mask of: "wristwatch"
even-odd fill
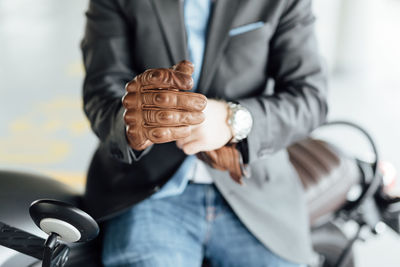
[[[227,121],[229,126],[230,126],[233,138],[230,142],[233,143],[237,143],[242,140],[246,138],[249,134],[251,130],[253,124],[253,120],[250,112],[245,108],[239,104],[231,102],[227,102],[228,108],[228,117]]]

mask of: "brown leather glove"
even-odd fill
[[[230,144],[216,150],[203,152],[196,154],[199,159],[205,162],[214,168],[219,170],[228,171],[232,179],[236,182],[242,185],[243,184],[242,179],[245,175],[244,171],[243,162],[240,153],[236,148],[236,144]]]
[[[199,124],[204,121],[204,116],[201,111],[206,107],[207,100],[205,96],[197,93],[181,91],[191,89],[193,85],[193,80],[191,76],[194,69],[193,64],[188,61],[183,61],[170,68],[149,69],[137,76],[126,85],[126,93],[122,100],[123,104],[125,108],[124,119],[127,126],[126,129],[127,138],[131,147],[136,150],[142,150],[154,143],[164,143],[173,141],[190,136],[190,131],[189,126]]]

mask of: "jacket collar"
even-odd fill
[[[239,6],[240,0],[215,0],[213,10],[210,18],[202,69],[198,86],[199,92],[204,94],[208,92],[211,81],[224,47],[226,46],[228,39],[228,34],[234,17]],[[172,65],[184,59],[189,59],[187,46],[186,33],[183,16],[183,8],[182,1],[178,0],[151,0],[157,16],[159,24],[162,30],[163,37],[167,45]],[[175,12],[179,10],[179,15]]]

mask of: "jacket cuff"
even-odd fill
[[[267,119],[265,118],[260,119],[260,116],[256,116],[256,114],[265,114],[265,112],[257,99],[258,98],[249,98],[247,99],[238,100],[237,102],[248,110],[251,114],[253,119],[253,123],[252,128],[249,134],[245,140],[245,144],[241,145],[247,147],[247,163],[252,162],[265,155],[274,152],[270,146],[267,142],[272,139],[268,135],[269,131],[265,131],[268,127]],[[242,155],[245,163],[246,149]]]

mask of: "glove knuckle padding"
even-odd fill
[[[161,69],[150,69],[148,70],[147,70],[138,76],[137,75],[139,82],[140,80],[141,85],[155,85],[161,83],[164,79],[165,81],[165,76],[167,76],[168,75],[166,71],[162,71]]]
[[[156,120],[164,124],[166,124],[174,126],[178,126],[180,121],[180,115],[178,112],[170,111],[156,111]]]
[[[158,88],[172,88],[177,89],[188,90],[192,88],[193,84],[193,80],[191,76],[187,74],[169,69],[150,69],[139,75],[138,78],[143,90]]]
[[[155,143],[166,142],[170,139],[170,132],[168,128],[147,128],[147,136],[149,139],[151,141]]]
[[[175,127],[187,125],[191,125],[201,123],[204,119],[204,115],[200,112],[187,112],[171,110],[147,110],[143,112],[143,117],[146,125],[151,126],[166,126]]]
[[[147,135],[148,139],[154,143],[163,143],[168,142],[187,137],[190,133],[190,132],[187,126],[184,126],[180,127],[173,127],[169,128],[169,127],[150,128],[146,127],[147,129]]]
[[[145,104],[154,105],[162,107],[172,107],[176,106],[176,102],[177,96],[175,93],[169,92],[156,92],[158,93],[151,92],[153,93],[144,94],[144,95],[143,99]]]
[[[145,110],[143,113],[143,117],[146,124],[147,125],[159,125],[178,126],[179,124],[179,115],[174,112],[165,110]]]

